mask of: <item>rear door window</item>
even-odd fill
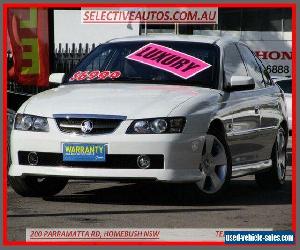
[[[259,58],[255,57],[256,60],[260,67],[264,81],[265,81],[266,85],[270,86],[274,84],[273,83],[268,71],[263,64]]]

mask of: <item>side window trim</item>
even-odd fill
[[[246,64],[239,48],[240,44],[241,43],[235,42],[234,44],[236,47],[242,61],[246,70],[248,77],[250,75],[249,72],[248,68]]]
[[[266,85],[263,74],[261,70],[261,68],[256,59],[256,57],[253,52],[247,45],[240,43],[237,44],[237,45],[239,52],[241,55],[243,61],[245,65],[248,75],[248,76],[252,76],[251,75],[248,68],[247,63],[245,63],[244,59],[240,50],[240,47],[243,47],[250,51],[250,52],[254,58],[255,61],[259,69],[263,83],[264,86],[262,87],[265,88],[266,86]]]
[[[239,56],[239,58],[243,64],[245,71],[246,75],[249,76],[248,70],[243,59],[243,57],[242,57],[237,45],[237,42],[231,42],[227,44],[224,49],[223,58],[223,68],[222,66],[223,70],[223,89],[225,89],[225,87],[227,84],[226,80],[226,76],[225,76],[226,74],[225,69],[224,65],[225,67],[226,49],[231,46],[235,48]]]

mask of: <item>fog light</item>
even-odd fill
[[[36,152],[30,152],[28,155],[28,163],[31,165],[37,165],[38,163],[38,156]]]
[[[146,155],[141,155],[139,156],[138,156],[137,160],[137,164],[139,168],[145,169],[150,167],[150,157]]]

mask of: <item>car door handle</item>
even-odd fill
[[[254,108],[255,114],[259,114],[260,110],[258,106]]]

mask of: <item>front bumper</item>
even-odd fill
[[[176,182],[197,181],[201,179],[199,168],[199,164],[201,160],[201,154],[205,138],[205,134],[185,134],[135,135],[125,134],[126,130],[131,122],[127,120],[121,123],[117,130],[110,134],[94,135],[75,135],[63,133],[56,126],[54,119],[48,119],[50,132],[28,132],[13,130],[11,136],[11,151],[12,163],[9,170],[9,176],[24,176],[28,175],[45,176],[61,176],[69,178],[110,179],[128,178],[151,179],[162,181]],[[147,154],[145,155],[158,154],[164,156],[164,165],[163,169],[112,169],[104,168],[74,167],[46,165],[42,166],[19,165],[18,152],[23,151],[43,152],[52,153],[62,153],[62,144],[71,142],[80,143],[102,143],[107,144],[107,155],[138,155]]]
[[[9,173],[10,176],[47,176],[66,177],[72,179],[80,178],[81,179],[111,179],[115,180],[122,179],[130,179],[153,180],[171,182],[195,182],[201,179],[200,171],[196,169],[188,169],[184,170],[176,169],[165,169],[161,170],[153,169],[139,169],[135,170],[131,169],[97,169],[75,168],[44,166],[43,167],[26,165],[11,165]]]

